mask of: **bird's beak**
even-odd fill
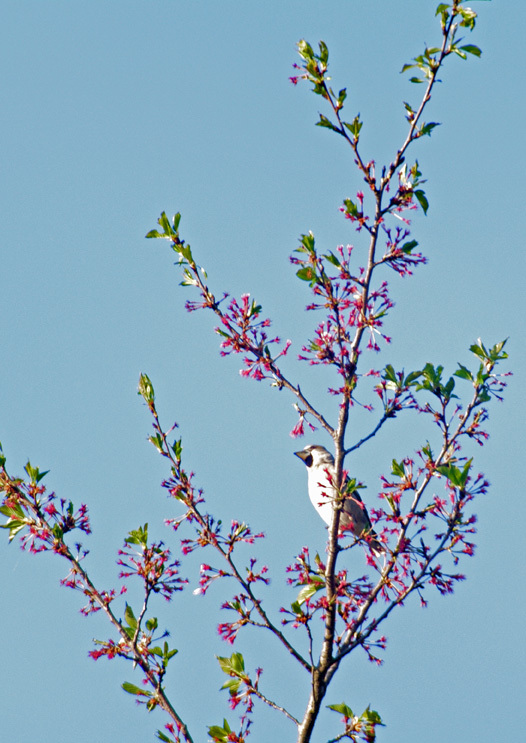
[[[309,451],[305,451],[305,449],[300,450],[302,451],[295,451],[294,454],[302,460],[307,466],[308,467],[311,463],[312,465],[312,455]],[[311,461],[309,463],[309,457]]]
[[[310,452],[304,451],[306,450],[302,450],[300,451],[294,452],[294,454],[305,462],[310,455]]]

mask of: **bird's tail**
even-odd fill
[[[371,528],[364,536],[367,543],[372,552],[378,557],[385,553],[386,549],[384,544],[379,541],[377,533]]]

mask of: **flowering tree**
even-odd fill
[[[418,163],[406,160],[416,141],[431,133],[438,123],[424,120],[426,107],[447,57],[481,56],[480,48],[464,42],[459,35],[475,28],[476,14],[459,1],[437,6],[441,40],[402,67],[423,94],[416,104],[404,103],[408,131],[390,163],[381,167],[361,154],[361,118],[344,119],[346,89],[336,92],[329,86],[327,46],[321,41],[317,52],[306,40],[298,43],[299,58],[291,82],[306,81],[327,107],[317,123],[340,136],[344,146],[350,148],[363,190],[344,200],[340,210],[359,235],[359,243],[321,252],[312,233],[304,234],[289,261],[312,295],[306,310],[318,316],[310,338],[302,344],[298,361],[329,367],[335,378],[328,392],[339,400],[336,421],[317,407],[283,369],[283,359],[293,343],[272,336],[260,306],[247,294],[238,299],[212,293],[206,273],[179,232],[180,213],[169,219],[164,212],[147,238],[168,239],[183,276],[182,284],[196,292],[186,305],[188,311],[209,310],[217,317],[215,330],[221,339],[221,355],[243,354],[241,374],[288,392],[294,397],[298,420],[291,433],[296,438],[308,430],[324,429],[334,442],[333,509],[324,559],[303,548],[287,568],[290,602],[275,617],[265,604],[263,587],[269,584],[268,569],[253,557],[245,565],[237,547],[263,539],[246,524],[234,520],[228,528],[207,510],[203,493],[184,464],[182,440],[161,424],[151,380],[142,373],[138,387],[153,419],[152,443],[166,461],[168,472],[162,486],[179,505],[179,515],[165,522],[179,537],[181,557],[204,549],[197,592],[204,595],[213,583],[228,578],[236,584],[235,594],[224,601],[225,620],[218,627],[220,636],[232,646],[247,626],[269,631],[278,649],[290,655],[310,677],[310,692],[301,709],[289,710],[265,691],[260,668],[247,670],[241,651],[218,658],[232,710],[241,707],[240,722],[211,725],[207,733],[213,741],[244,741],[254,721],[257,703],[267,705],[289,720],[298,743],[309,742],[332,679],[352,652],[361,648],[376,663],[386,643],[382,623],[414,592],[425,606],[431,586],[448,595],[464,576],[457,570],[461,557],[473,555],[475,522],[470,503],[489,486],[462,451],[465,442],[485,443],[488,402],[500,398],[506,383],[495,367],[506,357],[503,341],[487,347],[480,339],[470,346],[476,361],[473,370],[462,365],[450,376],[432,363],[409,373],[387,364],[370,368],[372,359],[392,341],[383,331],[383,321],[393,306],[386,277],[389,269],[406,278],[426,259],[410,234],[410,211],[429,208]],[[50,551],[67,560],[69,571],[62,583],[85,596],[83,615],[103,611],[112,627],[113,637],[95,642],[91,658],[123,658],[141,669],[142,686],[125,682],[122,687],[150,710],[162,708],[168,719],[158,738],[169,743],[199,740],[167,689],[167,669],[176,652],[152,611],[157,595],[172,601],[188,584],[167,545],[150,541],[147,525],[130,532],[117,556],[123,588],[107,590],[95,585],[85,568],[87,552],[72,534],[77,531],[91,533],[87,509],[48,491],[42,481],[46,474],[27,462],[25,478],[9,474],[3,453],[0,457],[3,527],[31,553]],[[401,414],[424,416],[430,423],[430,435],[417,452],[392,463],[391,472],[381,475],[380,505],[369,510],[383,553],[371,548],[366,534],[354,535],[340,517],[346,501],[362,487],[345,469],[345,457],[363,446]],[[329,706],[341,720],[332,740],[374,741],[382,718],[370,708],[357,715],[347,701]],[[373,412],[374,421],[358,440],[351,440],[349,423],[357,405]],[[341,552],[354,549],[363,549],[368,573],[357,577],[341,566]],[[143,605],[133,607],[122,599],[128,580],[135,577],[143,584]],[[321,623],[323,634],[318,644],[315,627]]]

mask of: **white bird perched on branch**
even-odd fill
[[[335,486],[336,476],[333,456],[321,445],[308,445],[302,450],[294,453],[306,464],[308,475],[308,492],[311,502],[322,519],[330,526],[332,521],[333,507],[337,494]],[[372,527],[368,513],[364,504],[357,491],[355,490],[344,496],[340,519],[340,528],[349,529],[356,538],[363,538],[376,556],[385,552],[385,546],[378,540],[378,536]]]

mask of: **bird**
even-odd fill
[[[334,465],[334,458],[330,452],[321,445],[308,445],[302,450],[293,453],[306,464],[308,476],[308,492],[310,500],[321,518],[330,526],[332,522],[333,510],[333,505],[336,495],[334,483],[336,476]],[[358,492],[355,491],[345,497],[340,517],[340,526],[350,530],[357,539],[365,538],[370,549],[378,556],[385,552],[385,546],[379,541],[378,536],[372,527],[368,512]]]

